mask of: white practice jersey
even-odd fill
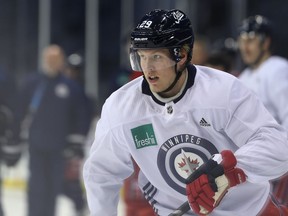
[[[285,58],[274,56],[272,56],[269,58],[256,69],[254,70],[247,68],[240,74],[239,78],[246,86],[254,91],[258,95],[260,99],[268,110],[279,123],[288,129],[288,99],[287,95],[288,91],[288,62]]]
[[[130,82],[112,94],[106,101],[103,107],[101,117],[97,124],[95,138],[89,156],[84,166],[84,179],[91,216],[117,216],[117,206],[119,199],[119,191],[124,179],[130,176],[134,170],[131,155],[142,170],[139,176],[139,184],[144,194],[158,215],[167,216],[187,200],[185,189],[185,179],[196,169],[205,162],[214,154],[226,149],[232,150],[235,154],[238,161],[238,167],[242,168],[249,180],[230,189],[219,205],[209,216],[234,216],[243,215],[255,216],[263,206],[270,191],[269,180],[278,177],[287,171],[288,161],[288,153],[287,135],[284,129],[279,125],[254,94],[249,90],[236,78],[226,73],[202,66],[190,66],[186,87],[181,95],[173,101],[164,104],[151,94],[147,82],[141,77]],[[186,215],[195,215],[191,209]]]

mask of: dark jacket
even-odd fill
[[[62,150],[67,144],[67,136],[73,134],[83,135],[85,136],[89,128],[90,122],[87,101],[85,96],[79,85],[75,82],[61,75],[53,78],[48,77],[43,74],[37,74],[28,78],[21,89],[19,97],[18,116],[19,125],[27,115],[31,115],[32,119],[29,129],[29,138],[28,140],[30,147],[34,147],[45,150]],[[42,87],[42,91],[40,98],[36,99],[37,91],[39,92]],[[35,100],[38,101],[35,106]]]

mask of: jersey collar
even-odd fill
[[[196,67],[193,65],[189,65],[187,66],[188,72],[188,79],[185,87],[181,95],[173,100],[174,103],[177,103],[185,94],[188,89],[193,86],[196,74]],[[152,98],[157,104],[162,105],[163,105],[164,107],[165,103],[159,100],[154,96],[149,87],[149,85],[145,78],[144,80],[143,78],[142,87],[142,93],[148,95],[152,97]]]

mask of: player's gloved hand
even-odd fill
[[[191,175],[187,178],[186,183],[186,191],[189,203],[191,207],[195,213],[201,215],[205,215],[213,211],[213,210],[220,202],[227,192],[229,188],[244,182],[246,181],[246,176],[243,170],[236,167],[237,161],[233,153],[229,150],[225,150],[218,154],[214,155],[212,158],[202,165]]]
[[[1,157],[4,161],[7,166],[15,166],[19,160],[21,156],[23,148],[23,147],[20,143],[16,142],[12,138],[9,132],[10,131],[6,131],[6,135],[1,137]]]
[[[15,137],[13,133],[12,132],[13,118],[13,114],[9,107],[2,105],[0,105],[0,154],[1,152],[0,158],[5,162],[7,166],[14,166],[19,160],[21,156],[22,150],[23,149],[19,142],[17,142]]]
[[[65,147],[64,152],[64,157],[68,159],[69,158],[77,157],[79,158],[83,158],[84,156],[84,150],[82,145],[73,143],[67,143],[69,144]]]
[[[67,137],[67,144],[64,150],[64,157],[67,158],[74,158],[72,157],[84,158],[84,147],[85,137],[79,134],[72,134]]]

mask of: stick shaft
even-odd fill
[[[175,210],[175,211],[168,215],[169,216],[181,216],[188,212],[190,209],[190,207],[188,201],[187,201],[184,203]]]

